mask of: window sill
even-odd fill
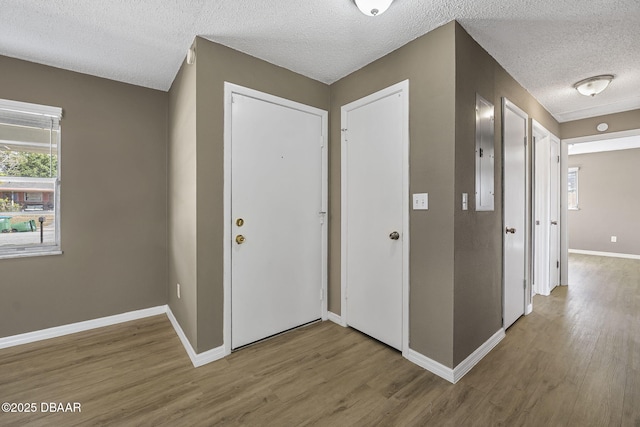
[[[581,209],[579,208],[568,208],[569,211],[578,211]]]
[[[44,256],[62,255],[64,251],[57,249],[50,249],[52,250],[34,251],[28,251],[9,253],[0,253],[0,260],[5,259],[24,258]]]

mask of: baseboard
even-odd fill
[[[445,366],[429,358],[414,350],[409,349],[406,354],[406,358],[410,361],[440,377],[454,384],[462,378],[466,374],[483,358],[505,337],[505,331],[501,328],[497,332],[478,348],[462,362],[453,369]]]
[[[167,305],[166,314],[184,347],[194,367],[198,367],[215,361],[223,358],[225,355],[224,345],[215,348],[202,353],[196,353],[192,346],[171,310]]]
[[[85,321],[70,324],[21,334],[2,338],[0,338],[0,349],[39,341],[58,337],[75,333],[108,326],[167,313],[167,306],[163,305],[129,312]]]
[[[568,249],[568,252],[571,253],[589,255],[600,256],[620,258],[631,259],[640,259],[640,255],[632,254],[615,253],[609,252],[594,251],[574,249]]]
[[[413,363],[450,382],[455,384],[454,377],[454,370],[439,363],[416,351],[409,348],[406,353],[406,358]]]
[[[454,368],[453,372],[454,384],[458,381],[466,374],[499,343],[505,338],[505,331],[502,327],[491,337],[463,361]]]
[[[328,320],[338,324],[344,327],[347,325],[343,323],[341,316],[338,315],[332,312],[328,312]]]
[[[529,304],[526,306],[525,315],[528,315],[532,313],[533,309],[532,304]]]

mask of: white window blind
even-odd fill
[[[29,256],[60,251],[60,196],[60,123],[62,116],[62,108],[0,99],[0,257]]]

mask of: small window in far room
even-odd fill
[[[0,100],[0,258],[5,258],[60,253],[60,171],[60,121],[62,114],[61,108],[4,100]]]
[[[578,210],[578,175],[579,167],[573,167],[568,169],[568,210]]]

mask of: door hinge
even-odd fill
[[[479,157],[482,158],[483,156],[483,148],[480,148],[479,151]]]
[[[319,211],[318,214],[320,218],[320,224],[324,224],[325,223],[325,219],[327,212],[325,211]]]
[[[523,141],[525,146],[526,144],[527,146],[527,136],[525,135]]]
[[[560,163],[560,156],[557,156],[557,162]]]
[[[560,266],[560,264],[558,260],[556,263],[556,268],[559,268]]]
[[[523,286],[526,290],[527,284],[526,279],[524,279],[523,282]]]
[[[324,148],[324,139],[323,135],[320,135],[320,147],[323,148]]]

